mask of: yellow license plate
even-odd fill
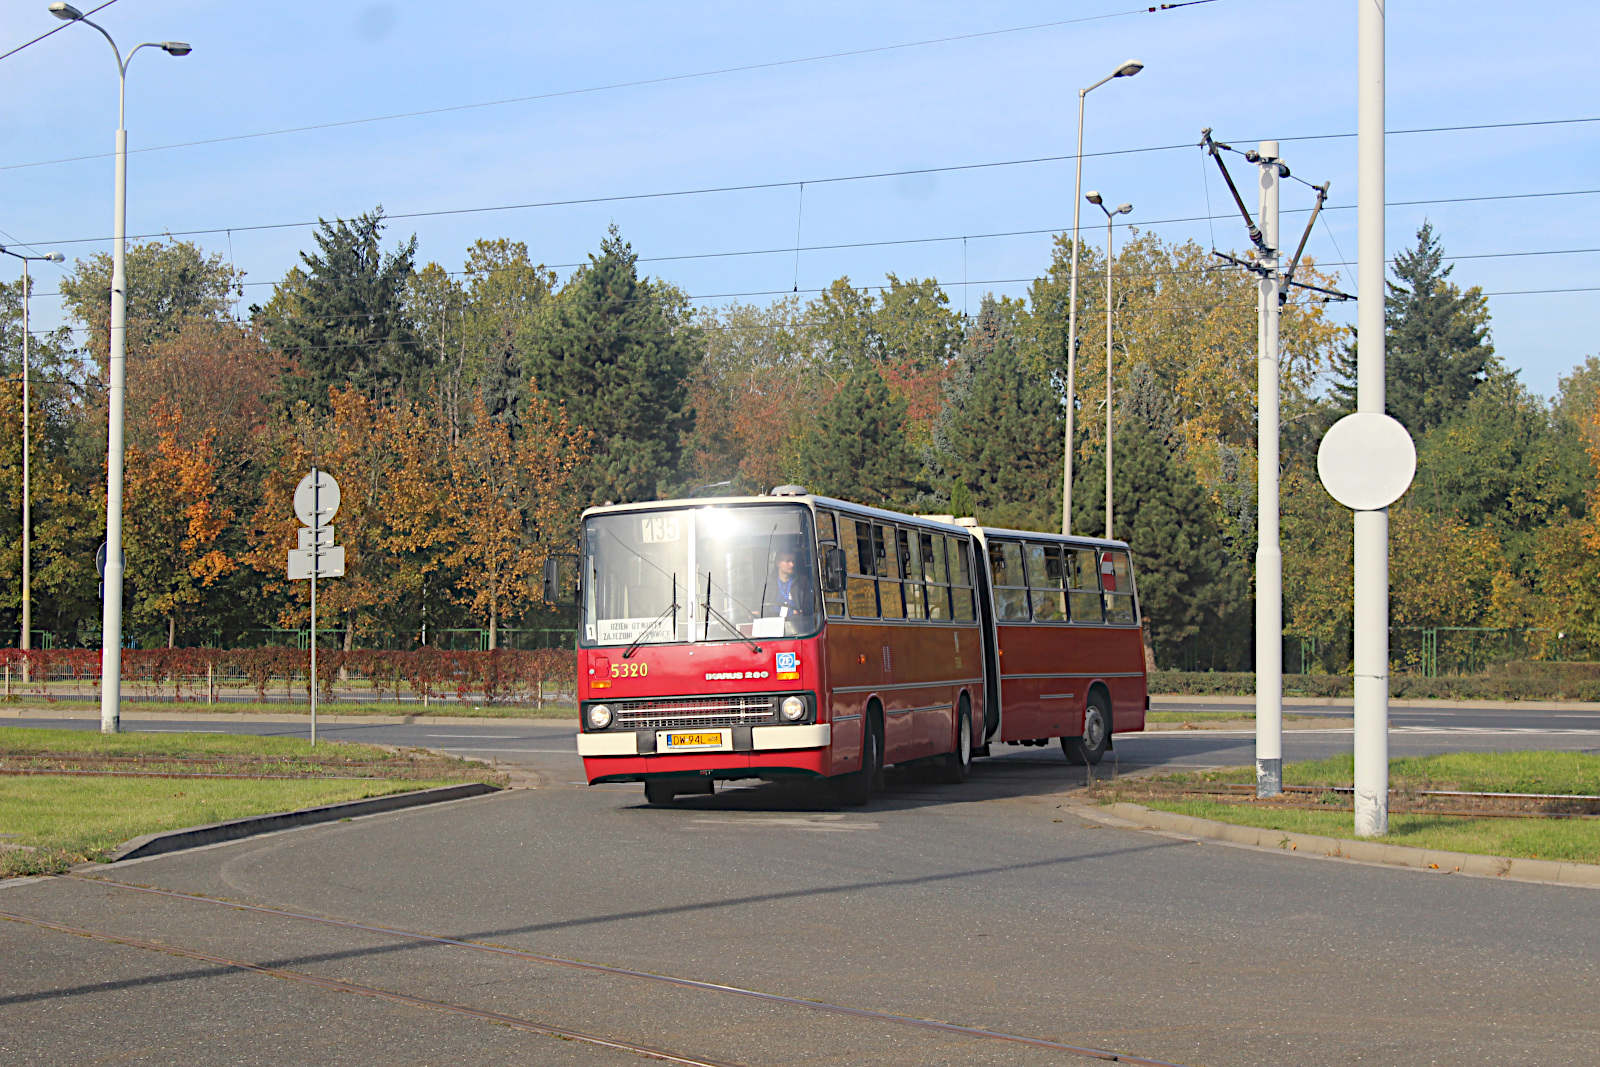
[[[708,733],[670,733],[667,737],[667,748],[680,748],[718,746],[722,745],[722,736],[720,732]]]

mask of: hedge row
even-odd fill
[[[576,694],[576,658],[571,649],[454,651],[426,648],[414,651],[318,650],[317,664],[319,693],[331,695],[335,682],[363,681],[377,694],[398,693],[403,683],[416,695],[432,697],[450,694],[464,700],[475,694],[490,703],[524,703]],[[152,694],[169,693],[175,698],[203,696],[211,682],[247,681],[263,700],[269,687],[282,686],[286,692],[309,692],[310,651],[277,646],[252,649],[179,648],[123,651],[122,678]],[[101,652],[92,649],[34,650],[3,649],[0,658],[14,687],[23,686],[24,673],[39,694],[45,681],[98,684],[101,674]]]
[[[1406,674],[1391,674],[1390,694],[1393,699],[1515,700],[1555,700],[1600,701],[1600,664],[1515,662],[1478,675],[1431,677]],[[1255,695],[1255,675],[1251,673],[1157,671],[1150,674],[1149,687],[1152,694],[1187,695]],[[1333,675],[1284,674],[1285,696],[1326,697],[1352,696],[1354,686],[1351,676]]]

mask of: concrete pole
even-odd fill
[[[1357,411],[1383,413],[1385,408],[1385,205],[1385,0],[1358,0],[1359,71],[1358,128],[1358,332]],[[1360,837],[1384,835],[1388,828],[1388,516],[1386,510],[1354,512],[1354,831]]]
[[[23,338],[22,361],[23,441],[22,474],[23,478],[22,521],[22,551],[21,631],[19,647],[26,652],[31,646],[31,483],[30,454],[31,450],[30,417],[30,334],[29,301],[31,294],[31,279],[28,267],[28,258],[23,258]],[[26,656],[23,661],[24,681],[28,681],[29,665]]]
[[[1080,90],[1073,221],[1069,291],[1069,329],[1067,350],[1066,414],[1063,471],[1064,475],[1062,532],[1064,536],[1071,534],[1072,485],[1074,474],[1075,394],[1075,367],[1077,336],[1077,298],[1080,226],[1082,195],[1082,151],[1085,101],[1088,89]]]
[[[102,639],[101,732],[116,733],[120,730],[120,661],[124,574],[122,542],[124,452],[124,416],[126,381],[126,158],[127,138],[119,107],[119,127],[116,134],[114,196],[113,272],[109,332],[108,395],[107,514]],[[125,70],[121,75],[125,97]]]
[[[1264,240],[1272,252],[1258,260],[1270,273],[1258,280],[1258,546],[1256,554],[1255,627],[1257,795],[1264,798],[1282,793],[1282,567],[1279,488],[1280,448],[1280,398],[1279,337],[1281,244],[1279,222],[1280,178],[1277,141],[1263,141],[1260,145],[1260,214]]]
[[[1108,212],[1108,233],[1106,249],[1106,424],[1105,505],[1105,539],[1113,539],[1113,441],[1114,433],[1113,410],[1113,269],[1114,263],[1113,246],[1115,213]]]

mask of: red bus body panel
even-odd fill
[[[1081,736],[1089,690],[1095,683],[1105,686],[1111,698],[1115,733],[1144,730],[1147,690],[1141,631],[1137,628],[1052,624],[1002,623],[998,628],[1001,681],[1001,742]]]

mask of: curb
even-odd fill
[[[556,719],[533,717],[528,718],[508,716],[352,715],[319,712],[319,724],[346,725],[444,725],[470,723],[530,724],[576,726],[578,717]],[[140,712],[123,710],[119,715],[123,721],[240,722],[297,723],[309,725],[309,713]],[[51,708],[35,708],[15,709],[0,709],[0,718],[34,719],[99,720],[99,710],[90,712],[63,711]]]
[[[1344,859],[1371,865],[1406,868],[1533,883],[1600,888],[1600,865],[1470,854],[1250,827],[1156,810],[1123,801],[1102,808],[1072,800],[1077,813],[1103,823],[1140,830],[1160,830],[1251,847],[1306,855],[1311,857]]]
[[[1574,701],[1542,701],[1534,700],[1512,701],[1433,699],[1415,698],[1390,698],[1387,704],[1392,707],[1459,709],[1546,711],[1585,711],[1600,712],[1600,702]],[[1171,707],[1191,707],[1195,705],[1233,705],[1253,707],[1257,701],[1254,696],[1207,694],[1150,694],[1151,710],[1161,710]],[[1353,708],[1353,697],[1283,697],[1283,707],[1324,707]]]
[[[399,793],[286,812],[273,813],[199,826],[138,836],[118,847],[110,856],[109,862],[144,858],[303,826],[418,806],[474,797],[500,791],[500,787],[484,782],[473,782],[406,793]],[[86,869],[100,869],[104,864],[94,863]]]

